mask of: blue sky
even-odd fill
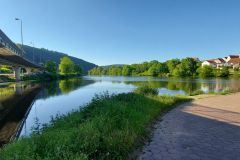
[[[204,59],[223,56],[240,52],[240,0],[1,0],[0,21],[0,27],[14,42],[20,42],[20,23],[14,20],[15,16],[23,19],[24,44],[29,45],[32,40],[35,44],[35,46],[63,52],[68,54],[100,65],[117,64],[126,64],[137,63],[150,60],[156,60],[163,61],[173,58],[182,58],[188,56]]]

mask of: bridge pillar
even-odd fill
[[[21,67],[16,67],[12,68],[14,69],[14,74],[16,81],[20,81],[21,79],[20,75]]]

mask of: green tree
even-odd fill
[[[214,75],[217,77],[225,77],[229,76],[230,73],[228,68],[226,67],[224,67],[220,69],[215,69],[214,71]]]
[[[74,64],[73,62],[69,57],[65,56],[62,58],[61,58],[59,66],[59,72],[62,74],[66,75],[73,74],[74,72]]]
[[[74,64],[74,74],[80,75],[81,73],[82,75],[82,69],[80,65],[76,64]]]
[[[170,74],[173,74],[173,72],[177,65],[181,63],[179,59],[173,59],[166,61],[166,64],[168,68]]]
[[[123,65],[122,71],[122,75],[127,76],[131,75],[132,74],[131,71],[132,73],[132,68],[130,66],[126,65],[124,67]]]
[[[181,65],[183,64],[178,64],[180,65],[177,65],[175,69],[174,69],[172,74],[175,76],[180,77],[182,77],[186,75],[185,70],[185,68]]]
[[[214,75],[214,68],[210,66],[204,66],[199,68],[198,68],[197,72],[199,73],[199,76],[203,78],[208,77],[213,77]]]
[[[179,67],[183,67],[180,69],[184,71],[184,74],[181,76],[194,76],[196,73],[196,71],[198,67],[197,61],[195,59],[191,58],[185,58],[181,60],[181,66]]]
[[[159,71],[156,65],[152,65],[148,70],[148,75],[151,76],[157,76],[159,73]]]
[[[44,66],[44,67],[47,72],[54,73],[55,75],[56,71],[56,66],[55,62],[51,61],[47,61]]]

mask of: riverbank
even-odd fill
[[[159,117],[161,113],[172,108],[175,104],[189,100],[188,98],[180,97],[158,96],[145,96],[133,93],[125,93],[127,94],[122,94],[110,96],[107,94],[100,96],[96,96],[84,109],[70,113],[64,116],[59,116],[41,130],[38,129],[39,125],[36,126],[34,133],[30,138],[23,138],[4,147],[0,152],[0,156],[4,159],[45,159],[43,158],[53,159],[127,159],[129,154],[147,134],[147,127]]]
[[[78,74],[65,75],[61,74],[54,74],[46,72],[42,72],[44,73],[39,73],[35,74],[27,75],[22,76],[21,81],[36,81],[38,82],[58,80],[67,79],[82,76]],[[10,78],[6,76],[0,76],[0,83],[15,82],[15,78]]]

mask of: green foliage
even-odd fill
[[[210,77],[214,76],[214,71],[213,73],[214,69],[214,68],[210,66],[205,66],[201,67],[197,70],[199,74],[199,76],[205,78],[206,77]]]
[[[56,74],[48,73],[49,72],[45,72],[43,73],[36,74],[26,75],[24,77],[23,75],[22,80],[26,81],[28,80],[43,81],[49,81],[56,80],[60,77]]]
[[[194,92],[190,93],[190,96],[194,96],[204,94],[205,92],[201,90],[195,90]]]
[[[74,72],[74,64],[73,62],[69,57],[65,56],[62,58],[61,58],[59,66],[59,70],[60,74],[67,75],[73,74]]]
[[[142,86],[141,86],[137,88],[136,88],[134,92],[139,94],[146,95],[158,95],[159,92],[157,88],[153,88],[149,86],[145,85],[144,85]]]
[[[196,75],[196,71],[198,67],[198,64],[196,60],[192,58],[184,58],[183,60],[182,58],[180,65],[179,63],[173,71],[173,75],[175,76],[184,77],[191,77]]]
[[[193,58],[186,57],[188,58],[183,58],[182,60],[176,59],[169,60],[163,63],[159,62],[155,60],[153,61],[136,64],[120,66],[102,67],[96,67],[89,71],[90,76],[91,75],[112,75],[117,76],[121,75],[126,76],[152,76],[156,77],[165,76],[185,77],[194,77],[198,76],[203,78],[208,77],[228,77],[230,74],[229,68],[225,67],[224,67],[220,69],[216,69],[210,66],[206,66],[202,67],[201,62],[196,60]],[[235,77],[240,76],[238,71],[232,71],[232,73]]]
[[[125,65],[124,67],[123,65],[122,71],[122,75],[125,76],[130,76],[132,72],[132,70],[131,66],[127,65]]]
[[[179,63],[173,71],[172,75],[176,76],[177,77],[184,77],[185,76],[185,72],[184,67],[183,69],[181,62],[180,65]]]
[[[196,71],[198,67],[198,62],[192,58],[186,58],[181,60],[181,61],[177,59],[173,59],[163,63],[156,61],[156,60],[148,62],[144,62],[139,64],[125,65],[121,67],[122,66],[101,67],[96,67],[89,71],[90,76],[91,75],[111,75],[138,76],[166,76],[170,74],[171,75],[183,77],[184,76],[194,76],[196,75]]]
[[[54,73],[55,75],[56,71],[56,66],[55,62],[51,61],[47,61],[44,66],[45,70],[50,73]]]
[[[220,69],[215,69],[214,71],[214,75],[217,77],[228,77],[230,73],[228,68],[226,67],[224,67]]]
[[[80,159],[78,160],[93,159],[127,159],[129,154],[136,145],[138,141],[146,135],[147,131],[147,126],[157,118],[165,110],[170,109],[174,104],[187,100],[184,98],[161,96],[147,96],[131,93],[123,94],[109,96],[108,94],[96,96],[90,104],[80,111],[76,111],[64,116],[58,116],[49,124],[44,127],[38,134],[34,134],[27,138],[23,138],[8,145],[0,151],[0,159],[9,160],[9,159],[20,160],[40,160],[44,159],[59,160]]]
[[[76,64],[74,64],[74,74],[80,75],[80,73],[81,75],[83,71],[80,65]]]
[[[13,73],[13,71],[11,67],[10,66],[2,65],[0,67],[0,73],[3,73],[8,74]]]
[[[173,75],[173,72],[175,68],[176,68],[179,63],[180,65],[181,61],[178,59],[170,59],[172,60],[168,60],[166,63],[170,74]]]

